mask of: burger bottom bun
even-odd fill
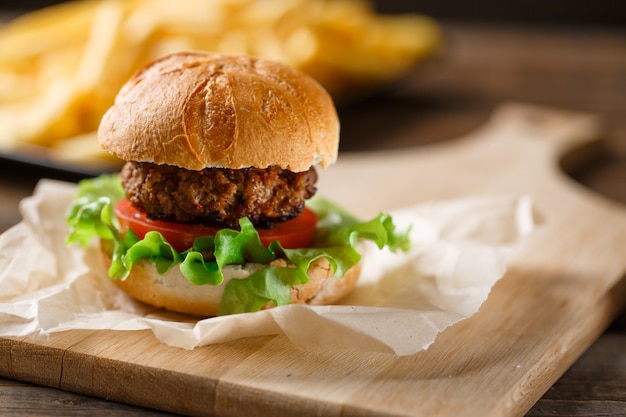
[[[162,275],[157,272],[154,263],[142,259],[134,264],[129,276],[124,280],[112,280],[118,287],[133,298],[155,307],[196,316],[215,316],[226,284],[231,279],[245,278],[268,265],[251,263],[243,265],[228,265],[223,268],[224,282],[218,286],[192,284],[184,277],[178,268],[174,268]],[[311,263],[307,272],[310,282],[292,287],[290,292],[292,304],[325,305],[335,303],[350,292],[355,286],[361,271],[361,262],[345,273],[343,277],[335,277],[328,259],[321,258]],[[100,245],[101,259],[106,271],[111,263],[111,255]],[[271,266],[288,266],[287,262],[281,258],[270,263]],[[270,302],[263,307],[263,309],[274,307],[274,303]]]

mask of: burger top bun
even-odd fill
[[[336,160],[339,140],[339,122],[331,97],[316,81],[284,64],[242,55],[228,55],[194,52],[170,54],[143,67],[122,87],[113,105],[103,117],[98,133],[101,146],[122,160],[172,165],[192,170],[211,168],[238,169],[248,167],[264,168],[273,165],[296,172],[307,170],[313,165],[327,166]]]

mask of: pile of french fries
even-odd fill
[[[167,53],[183,50],[201,50],[228,53],[246,53],[286,62],[316,78],[337,100],[387,83],[405,74],[421,60],[436,51],[440,42],[439,26],[432,19],[419,15],[381,15],[376,13],[369,2],[353,0],[89,0],[69,2],[26,14],[0,27],[0,150],[7,151],[31,147],[45,148],[56,158],[63,161],[88,163],[105,158],[97,143],[95,135],[100,119],[125,81],[142,65]]]

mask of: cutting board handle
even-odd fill
[[[487,134],[491,137],[501,137],[503,134],[536,138],[542,138],[549,141],[557,154],[563,154],[579,147],[596,142],[601,139],[601,135],[604,130],[602,119],[596,115],[542,106],[513,102],[499,105],[494,111],[489,121],[479,134],[483,135]]]

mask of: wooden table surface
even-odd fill
[[[444,22],[446,45],[441,55],[420,68],[394,88],[378,95],[340,108],[342,124],[342,152],[371,151],[381,149],[426,146],[433,142],[453,139],[478,127],[487,120],[492,109],[502,101],[515,100],[598,114],[606,119],[606,132],[601,149],[594,157],[564,165],[572,177],[607,197],[626,205],[626,30],[616,28],[550,27],[536,28],[521,26],[451,22]],[[571,368],[557,382],[529,412],[527,416],[558,416],[585,415],[626,416],[626,314],[623,313]],[[30,416],[77,415],[107,416],[116,415],[169,415],[153,411],[0,377],[0,415]],[[20,199],[29,195],[38,179],[51,176],[73,180],[73,176],[2,160],[0,171],[0,232],[20,221],[17,205]]]

